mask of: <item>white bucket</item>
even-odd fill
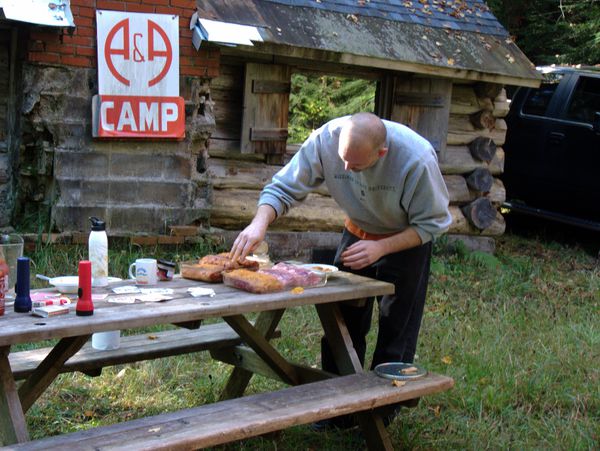
[[[109,350],[118,349],[120,345],[120,330],[115,331],[101,332],[92,334],[92,348],[99,350]]]

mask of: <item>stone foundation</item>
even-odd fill
[[[205,167],[204,160],[207,156],[206,143],[215,126],[207,80],[190,77],[181,77],[181,93],[186,105],[186,137],[183,141],[163,140],[108,140],[94,139],[91,132],[92,96],[97,93],[97,75],[95,69],[38,66],[30,64],[24,66],[23,140],[19,156],[19,184],[16,216],[22,220],[31,211],[49,211],[53,228],[61,232],[89,230],[89,216],[98,216],[105,220],[110,233],[165,233],[170,225],[202,222],[208,218],[210,188],[200,180],[199,172]],[[0,178],[2,175],[2,162],[0,158]]]

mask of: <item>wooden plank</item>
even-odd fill
[[[215,349],[210,351],[212,358],[237,367],[242,368],[251,373],[257,374],[284,382],[275,371],[260,358],[256,352],[247,346],[241,345],[228,348]],[[334,376],[322,370],[296,364],[290,363],[298,377],[299,384],[314,382],[332,377]],[[227,400],[232,398],[223,398]]]
[[[205,174],[206,180],[210,182],[214,188],[221,189],[245,189],[261,191],[266,184],[270,183],[273,176],[281,167],[279,166],[268,165],[263,162],[253,161],[245,161],[221,158],[210,158],[207,163],[207,170]],[[314,192],[322,195],[329,195],[326,185],[324,183]]]
[[[224,319],[240,336],[262,359],[284,382],[295,386],[299,383],[299,379],[294,369],[268,341],[260,332],[256,330],[250,322],[240,315],[223,317]]]
[[[445,155],[439,159],[439,165],[443,174],[467,174],[478,168],[487,168],[492,175],[498,175],[503,173],[505,155],[502,148],[497,148],[494,156],[491,162],[487,163],[483,161],[475,160],[471,154],[469,148],[466,146],[448,146]]]
[[[399,105],[415,106],[431,108],[444,108],[446,105],[446,99],[445,95],[433,93],[425,93],[403,92],[396,91],[394,95],[394,102]]]
[[[501,146],[505,143],[507,126],[503,118],[497,118],[493,129],[477,130],[470,121],[468,116],[458,115],[451,114],[448,125],[448,130],[447,145],[467,145],[475,139],[479,137],[491,138],[497,146]]]
[[[451,204],[462,203],[467,202],[471,200],[471,195],[467,185],[466,180],[463,176],[459,175],[445,175],[443,176],[449,195]]]
[[[380,415],[371,413],[371,414],[363,413],[358,415],[358,421],[369,450],[378,450],[394,451],[394,447]]]
[[[325,52],[320,49],[309,49],[302,47],[285,46],[264,42],[252,47],[252,58],[262,57],[267,61],[288,61],[292,64],[298,65],[298,59],[305,61],[309,60],[318,61],[322,68],[330,61],[337,67],[347,66],[355,71],[367,68],[371,70],[382,69],[386,71],[391,71],[420,74],[435,77],[442,77],[450,79],[462,79],[476,81],[487,81],[498,84],[535,87],[539,87],[539,79],[532,75],[528,77],[487,73],[479,71],[429,64],[424,64],[422,60],[417,63],[407,61],[401,58],[394,60],[358,55],[349,53]],[[244,49],[233,47],[221,47],[221,54],[231,56],[243,54]]]
[[[10,346],[0,347],[0,445],[6,445],[18,442],[28,441],[29,439],[24,413],[19,398],[14,378],[13,378],[8,356],[10,350]]]
[[[408,382],[402,387],[396,387],[388,380],[379,377],[370,372],[366,372],[288,388],[274,392],[259,394],[126,422],[44,439],[14,446],[15,450],[23,449],[48,451],[69,449],[94,450],[112,450],[151,449],[155,450],[204,448],[256,436],[294,426],[361,411],[367,411],[388,405],[449,390],[455,382],[449,377],[431,374],[423,378]]]
[[[393,285],[347,273],[341,272],[335,278],[331,278],[325,286],[308,289],[302,293],[292,295],[286,291],[262,295],[251,294],[222,284],[208,284],[192,280],[177,278],[169,282],[161,282],[161,287],[174,289],[172,300],[159,303],[115,304],[104,302],[96,304],[93,317],[76,316],[74,312],[52,318],[52,321],[43,321],[30,315],[21,315],[10,311],[5,314],[3,325],[0,329],[0,346],[39,341],[48,339],[91,334],[97,332],[130,329],[160,324],[168,324],[199,319],[220,318],[227,315],[243,314],[331,302],[358,297],[376,296],[393,292]],[[207,287],[213,289],[216,295],[211,298],[194,298],[186,291],[191,287]],[[98,294],[107,292],[111,289],[97,289]],[[111,286],[127,285],[127,280]]]
[[[286,141],[288,136],[288,132],[287,128],[256,128],[252,127],[250,133],[250,139],[252,142],[259,141]]]
[[[453,86],[451,99],[450,114],[458,114],[469,115],[482,110],[482,107],[478,101],[472,85],[466,85],[454,84]]]
[[[391,116],[392,120],[406,125],[427,139],[439,154],[443,155],[445,151],[448,131],[448,120],[451,100],[452,84],[451,80],[445,79],[406,77],[402,78],[397,77],[395,83],[394,97],[397,99],[394,103]]]
[[[339,232],[343,230],[345,214],[331,197],[312,193],[307,196],[305,200],[276,221],[270,228],[271,230],[322,231]],[[228,229],[242,229],[253,219],[260,191],[237,189],[228,189],[226,190],[213,190],[213,202],[210,214],[210,226]]]
[[[291,82],[287,82],[274,80],[253,80],[252,88],[252,92],[256,94],[272,94],[276,93],[283,94],[289,94],[291,91]]]
[[[243,368],[235,367],[232,372],[220,396],[220,400],[236,398],[242,396],[246,388],[252,377],[253,373]],[[281,309],[279,310],[261,312],[256,320],[255,325],[256,330],[268,340],[272,338],[276,328],[285,310]]]
[[[81,349],[90,336],[88,335],[62,338],[47,356],[20,386],[18,391],[23,411],[27,412],[32,405],[54,380],[67,360]]]
[[[335,304],[325,304],[316,306],[319,317],[337,367],[341,374],[361,373],[363,369],[357,354],[353,346],[351,338],[338,306]]]
[[[240,342],[239,336],[225,323],[217,323],[203,326],[196,330],[172,330],[138,335],[122,336],[119,349],[100,351],[91,347],[91,343],[86,343],[79,352],[66,361],[60,372],[73,372],[78,371],[87,373],[104,367],[190,353],[203,351],[223,346],[233,346]],[[16,380],[23,379],[30,375],[50,352],[52,348],[42,348],[9,354],[10,365]]]

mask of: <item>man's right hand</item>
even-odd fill
[[[259,206],[256,215],[250,224],[238,235],[233,244],[229,254],[230,258],[234,261],[242,260],[260,244],[264,240],[268,226],[276,217],[276,213],[272,206],[264,204]]]

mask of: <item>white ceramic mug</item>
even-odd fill
[[[140,258],[130,265],[128,273],[130,278],[135,280],[137,285],[156,285],[158,280],[157,273],[158,270],[157,265],[157,260],[148,258]]]

